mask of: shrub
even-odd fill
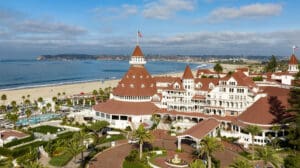
[[[38,132],[40,133],[47,134],[48,132],[52,134],[57,132],[58,129],[62,129],[61,128],[47,125],[44,125],[42,126],[37,127],[29,129],[34,132]]]
[[[255,81],[263,81],[263,80],[262,76],[256,76],[258,77],[253,77],[252,80]]]
[[[132,150],[129,155],[125,157],[125,160],[131,162],[135,161],[136,160],[138,155],[138,151],[136,150]]]
[[[4,147],[9,148],[9,147],[18,145],[24,143],[31,141],[35,140],[34,139],[34,135],[32,133],[30,136],[25,138],[19,139],[14,140],[8,143],[4,144]]]
[[[103,143],[110,142],[118,140],[125,139],[124,135],[120,134],[121,135],[112,135],[111,138],[106,138],[106,136],[104,136],[99,139],[99,143],[102,144]]]
[[[71,160],[73,156],[70,153],[66,152],[60,155],[56,156],[55,156],[50,159],[49,164],[54,166],[61,167],[65,165]]]
[[[37,142],[30,143],[19,147],[12,150],[12,155],[15,159],[16,158],[25,154],[28,152],[29,152],[30,148],[35,148],[37,147],[46,145],[47,142],[43,141],[35,141]]]
[[[12,154],[11,150],[10,150],[6,148],[0,147],[0,155],[7,156],[8,157],[12,155]]]
[[[284,160],[284,167],[287,168],[293,168],[300,167],[300,158],[299,154],[297,155],[288,155]]]

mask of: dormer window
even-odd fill
[[[209,85],[209,89],[213,89],[214,87],[214,86],[211,82]]]
[[[150,87],[153,87],[153,84],[151,84]]]
[[[132,78],[135,78],[135,75],[133,75]]]
[[[132,84],[129,85],[131,86],[129,87],[134,88],[134,85]]]
[[[144,88],[146,86],[143,84],[141,84],[141,88]]]
[[[120,85],[123,87],[125,87],[125,84]]]
[[[140,76],[141,80],[143,77],[141,74]]]

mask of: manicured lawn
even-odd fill
[[[63,154],[56,156],[52,157],[49,162],[49,164],[55,166],[60,167],[65,165],[72,159],[72,155],[70,153],[66,152],[63,153]]]
[[[36,128],[31,128],[30,131],[37,132],[45,134],[49,133],[48,132],[52,134],[55,133],[59,132],[58,131],[58,129],[62,130],[62,128],[52,126],[44,125],[45,126],[34,127]]]
[[[101,137],[99,141],[99,144],[106,143],[106,142],[110,142],[118,140],[125,139],[124,135],[120,134],[121,135],[111,135],[111,137],[110,138],[106,138],[106,136]]]
[[[134,162],[130,162],[125,160],[123,163],[123,168],[149,168],[151,167],[140,162],[136,162],[136,161]]]

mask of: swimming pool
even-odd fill
[[[16,123],[17,126],[23,126],[27,125],[36,124],[41,122],[50,120],[54,118],[60,117],[61,115],[59,114],[50,113],[46,114],[42,114],[33,116],[27,119],[28,118],[23,118],[18,120]]]

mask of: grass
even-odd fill
[[[150,166],[144,164],[144,163],[136,161],[132,162],[126,161],[126,159],[123,163],[123,168],[150,168]]]
[[[8,143],[4,144],[4,147],[8,148],[14,146],[19,145],[23,143],[29,142],[34,140],[34,136],[33,135],[29,135],[31,136],[25,138],[19,139],[14,140]]]
[[[40,133],[47,134],[48,132],[52,134],[55,133],[59,132],[58,131],[59,128],[60,130],[63,128],[56,127],[54,126],[45,125],[37,127],[29,129],[34,132],[38,132]]]
[[[72,159],[72,155],[70,153],[66,152],[65,152],[60,155],[52,157],[49,162],[50,165],[60,167],[65,165]]]
[[[99,140],[99,144],[110,142],[118,140],[125,139],[125,136],[121,134],[119,135],[111,135],[111,138],[106,138],[106,136],[101,137]]]

